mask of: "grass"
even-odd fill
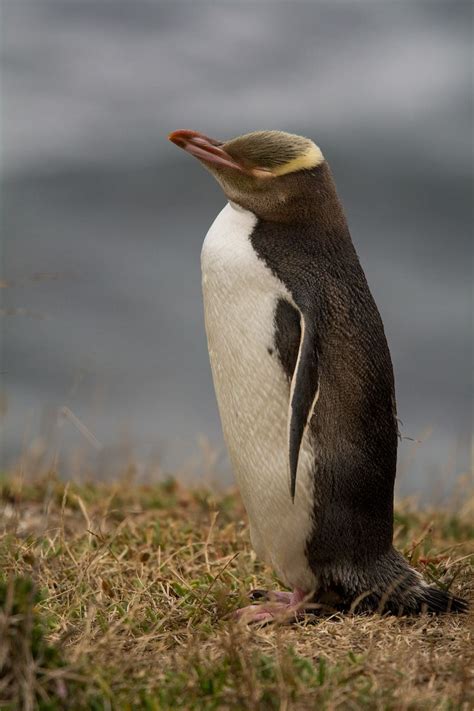
[[[64,484],[51,475],[32,482],[11,476],[0,483],[0,709],[61,709],[207,709],[470,709],[474,706],[472,616],[400,618],[373,616],[342,616],[255,629],[234,623],[231,612],[246,602],[245,593],[253,587],[279,586],[271,571],[256,561],[250,546],[246,517],[238,493],[185,488],[173,481],[148,486],[126,481],[109,484]],[[429,580],[473,600],[473,499],[466,496],[456,509],[422,511],[407,501],[397,506],[395,543]]]

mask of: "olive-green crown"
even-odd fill
[[[324,158],[319,148],[309,138],[276,130],[265,130],[252,132],[232,139],[223,145],[226,152],[236,159],[243,159],[252,165],[271,170],[274,175],[281,175],[303,169],[313,168],[322,163]]]

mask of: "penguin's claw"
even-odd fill
[[[251,601],[259,601],[287,603],[292,603],[292,593],[288,592],[278,591],[270,591],[259,589],[254,589],[249,592],[249,597]]]

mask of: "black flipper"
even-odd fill
[[[306,429],[311,419],[319,393],[318,354],[312,323],[301,314],[300,319],[300,327],[301,331],[299,351],[295,369],[291,381],[288,432],[288,447],[290,482],[290,490],[292,501],[294,501],[296,485],[297,468],[302,440]]]

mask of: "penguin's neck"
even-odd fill
[[[286,225],[305,228],[317,226],[321,234],[345,237],[348,231],[346,219],[329,166],[324,163],[315,169],[292,173],[278,177],[274,190],[260,193],[228,196],[229,203],[235,210],[253,215],[259,221],[279,225]]]

